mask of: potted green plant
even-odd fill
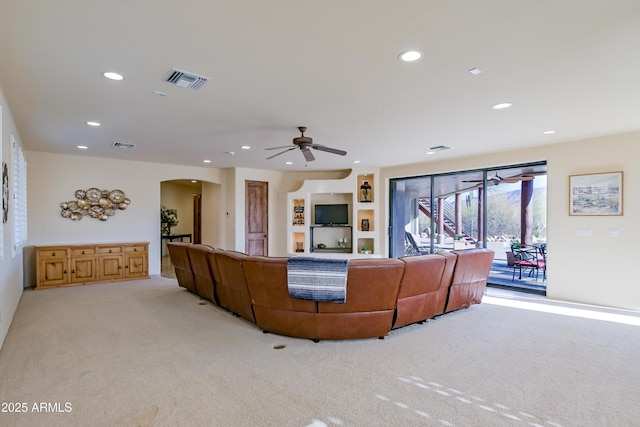
[[[515,262],[519,259],[519,255],[515,253],[521,249],[521,244],[519,240],[513,240],[511,241],[511,245],[510,249],[512,250],[506,252],[507,262],[507,266],[511,267],[515,265]]]
[[[171,234],[171,228],[176,226],[178,224],[177,213],[177,209],[169,209],[162,205],[161,208],[161,235],[167,236]]]
[[[366,254],[370,254],[371,252],[370,248],[367,246],[362,246],[361,249],[361,253]]]

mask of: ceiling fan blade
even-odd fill
[[[348,153],[346,151],[328,147],[323,145],[316,144],[312,144],[311,147],[317,150],[328,152],[334,154],[345,156]]]
[[[484,181],[482,180],[464,180],[461,182],[470,183],[480,183]]]
[[[311,150],[308,149],[308,147],[302,147],[301,150],[307,162],[316,160],[312,153]]]
[[[534,177],[532,176],[523,176],[519,177],[515,177],[505,178],[504,177],[503,182],[508,183],[516,183],[522,181],[530,181],[534,179]]]
[[[271,150],[278,149],[282,149],[291,147],[291,145],[285,145],[287,146],[283,146],[275,147],[265,148],[265,150]]]
[[[296,149],[297,147],[294,146],[294,147],[289,148],[281,152],[275,154],[271,156],[266,158],[268,160],[285,153],[292,150]]]

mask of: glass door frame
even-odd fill
[[[479,187],[482,191],[480,201],[482,209],[482,229],[478,237],[481,241],[480,247],[486,248],[489,231],[488,216],[489,202],[487,189],[495,183],[491,180],[496,175],[507,170],[518,169],[525,171],[531,170],[536,172],[525,172],[521,174],[532,173],[539,174],[546,173],[547,165],[546,161],[513,164],[483,168],[442,173],[420,175],[400,178],[390,178],[389,183],[389,221],[388,236],[389,240],[388,257],[398,257],[405,255],[399,251],[400,241],[404,241],[405,228],[406,224],[396,224],[398,207],[403,201],[396,203],[397,185],[406,181],[424,179],[428,180],[430,204],[430,212],[434,212],[436,195],[436,183],[438,178],[448,178],[459,176],[462,181],[462,175],[476,175]],[[435,232],[429,235],[428,248],[428,253],[434,253],[439,249],[436,245]],[[430,230],[436,231],[435,215],[430,215]],[[404,223],[405,218],[399,220]]]

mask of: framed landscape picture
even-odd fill
[[[569,176],[569,214],[577,216],[608,216],[623,215],[623,171],[591,174],[573,175]]]

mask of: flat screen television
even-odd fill
[[[320,225],[346,225],[349,223],[348,212],[348,204],[315,204],[315,224]]]

